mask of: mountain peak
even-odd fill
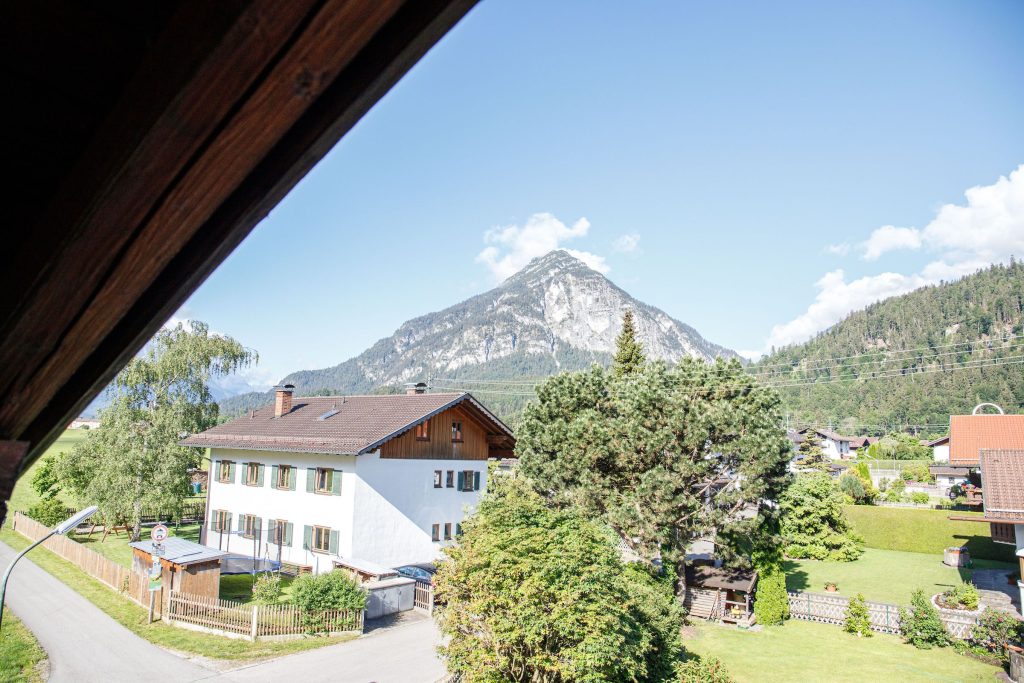
[[[519,282],[526,280],[535,280],[538,276],[543,277],[556,275],[562,273],[570,272],[582,274],[586,273],[596,275],[601,275],[583,261],[566,250],[558,249],[531,260],[526,266],[506,280],[506,283]]]

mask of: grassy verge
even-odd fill
[[[867,600],[900,604],[908,604],[913,590],[920,588],[930,595],[944,591],[953,585],[970,580],[972,570],[951,568],[943,564],[941,554],[913,553],[867,548],[858,560],[851,562],[800,560],[785,561],[787,589],[823,593],[825,582],[836,582],[841,596],[852,596],[862,592]],[[1012,565],[980,560],[977,565],[1013,569]]]
[[[252,587],[253,579],[251,575],[223,575],[220,580],[220,598],[224,600],[230,600],[248,604],[252,602]],[[294,577],[280,575],[281,593],[278,603],[288,603],[291,595]]]
[[[46,654],[30,631],[10,611],[5,609],[3,617],[3,628],[0,634],[0,680],[14,682],[41,683],[45,680],[41,674],[39,666],[46,658]]]
[[[767,627],[759,631],[747,631],[702,622],[696,625],[696,635],[684,642],[688,650],[700,655],[718,657],[738,683],[787,683],[828,681],[832,683],[862,683],[866,681],[899,681],[903,683],[920,683],[993,681],[997,668],[958,654],[950,648],[919,650],[904,643],[897,637],[879,634],[869,638],[859,638],[831,625],[791,620],[784,625]]]
[[[112,618],[136,634],[162,647],[212,658],[232,660],[248,660],[294,653],[350,640],[356,636],[312,637],[282,642],[251,642],[191,631],[158,622],[147,624],[147,612],[143,608],[94,579],[74,565],[41,547],[31,552],[31,560],[83,596]],[[27,546],[29,541],[16,532],[6,529],[0,532],[0,540],[19,551]]]
[[[981,518],[983,513],[957,512],[937,510],[899,508],[875,506],[845,506],[845,512],[855,530],[864,537],[867,547],[916,553],[928,553],[941,555],[945,547],[967,545],[973,558],[1009,562],[1014,562],[1014,551],[1011,546],[994,543],[990,536],[989,525],[983,522],[955,521],[947,519],[951,514]]]
[[[14,487],[8,506],[8,511],[25,511],[39,501],[39,497],[31,486],[32,478],[44,459],[62,452],[71,450],[75,445],[86,438],[89,430],[66,430],[43,455],[32,464],[19,478]],[[59,495],[65,504],[73,507],[73,501],[65,495]],[[10,527],[13,515],[9,513],[3,526]]]

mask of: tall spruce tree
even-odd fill
[[[753,535],[788,482],[789,443],[780,427],[779,398],[775,391],[759,384],[736,361],[709,363],[686,358],[672,369],[660,362],[646,364],[625,378],[596,366],[586,372],[557,374],[538,388],[538,401],[527,406],[517,442],[522,472],[549,503],[557,507],[574,507],[612,527],[629,547],[650,561],[659,555],[676,570],[677,591],[683,591],[685,549],[693,539],[710,535]],[[760,509],[756,517],[739,514],[750,509]]]
[[[616,341],[616,350],[613,360],[613,371],[616,376],[620,377],[634,373],[644,365],[646,360],[642,345],[637,338],[632,310],[627,309],[623,316],[622,329]]]
[[[183,436],[204,430],[216,424],[218,411],[207,384],[211,377],[227,375],[255,360],[257,355],[232,338],[209,333],[207,325],[193,320],[188,328],[181,324],[157,333],[145,353],[135,358],[118,374],[111,390],[113,402],[101,412],[101,425],[71,451],[60,456],[56,465],[61,481],[84,503],[97,504],[106,523],[126,523],[132,526],[132,541],[139,540],[142,510],[146,506],[173,513],[180,506],[189,489],[189,468],[200,466],[201,454],[197,449],[178,445]]]

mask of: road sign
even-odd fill
[[[165,540],[169,534],[168,528],[162,524],[156,524],[151,531],[151,538],[154,542],[159,543]]]
[[[162,570],[159,559],[154,557],[153,564],[148,573],[149,583],[149,591],[153,592],[161,589],[162,584],[161,582],[162,576]]]

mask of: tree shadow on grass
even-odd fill
[[[806,590],[810,587],[809,578],[807,572],[800,568],[798,564],[791,560],[784,560],[782,563],[782,568],[786,578],[786,584],[787,590],[794,591],[801,591]]]

